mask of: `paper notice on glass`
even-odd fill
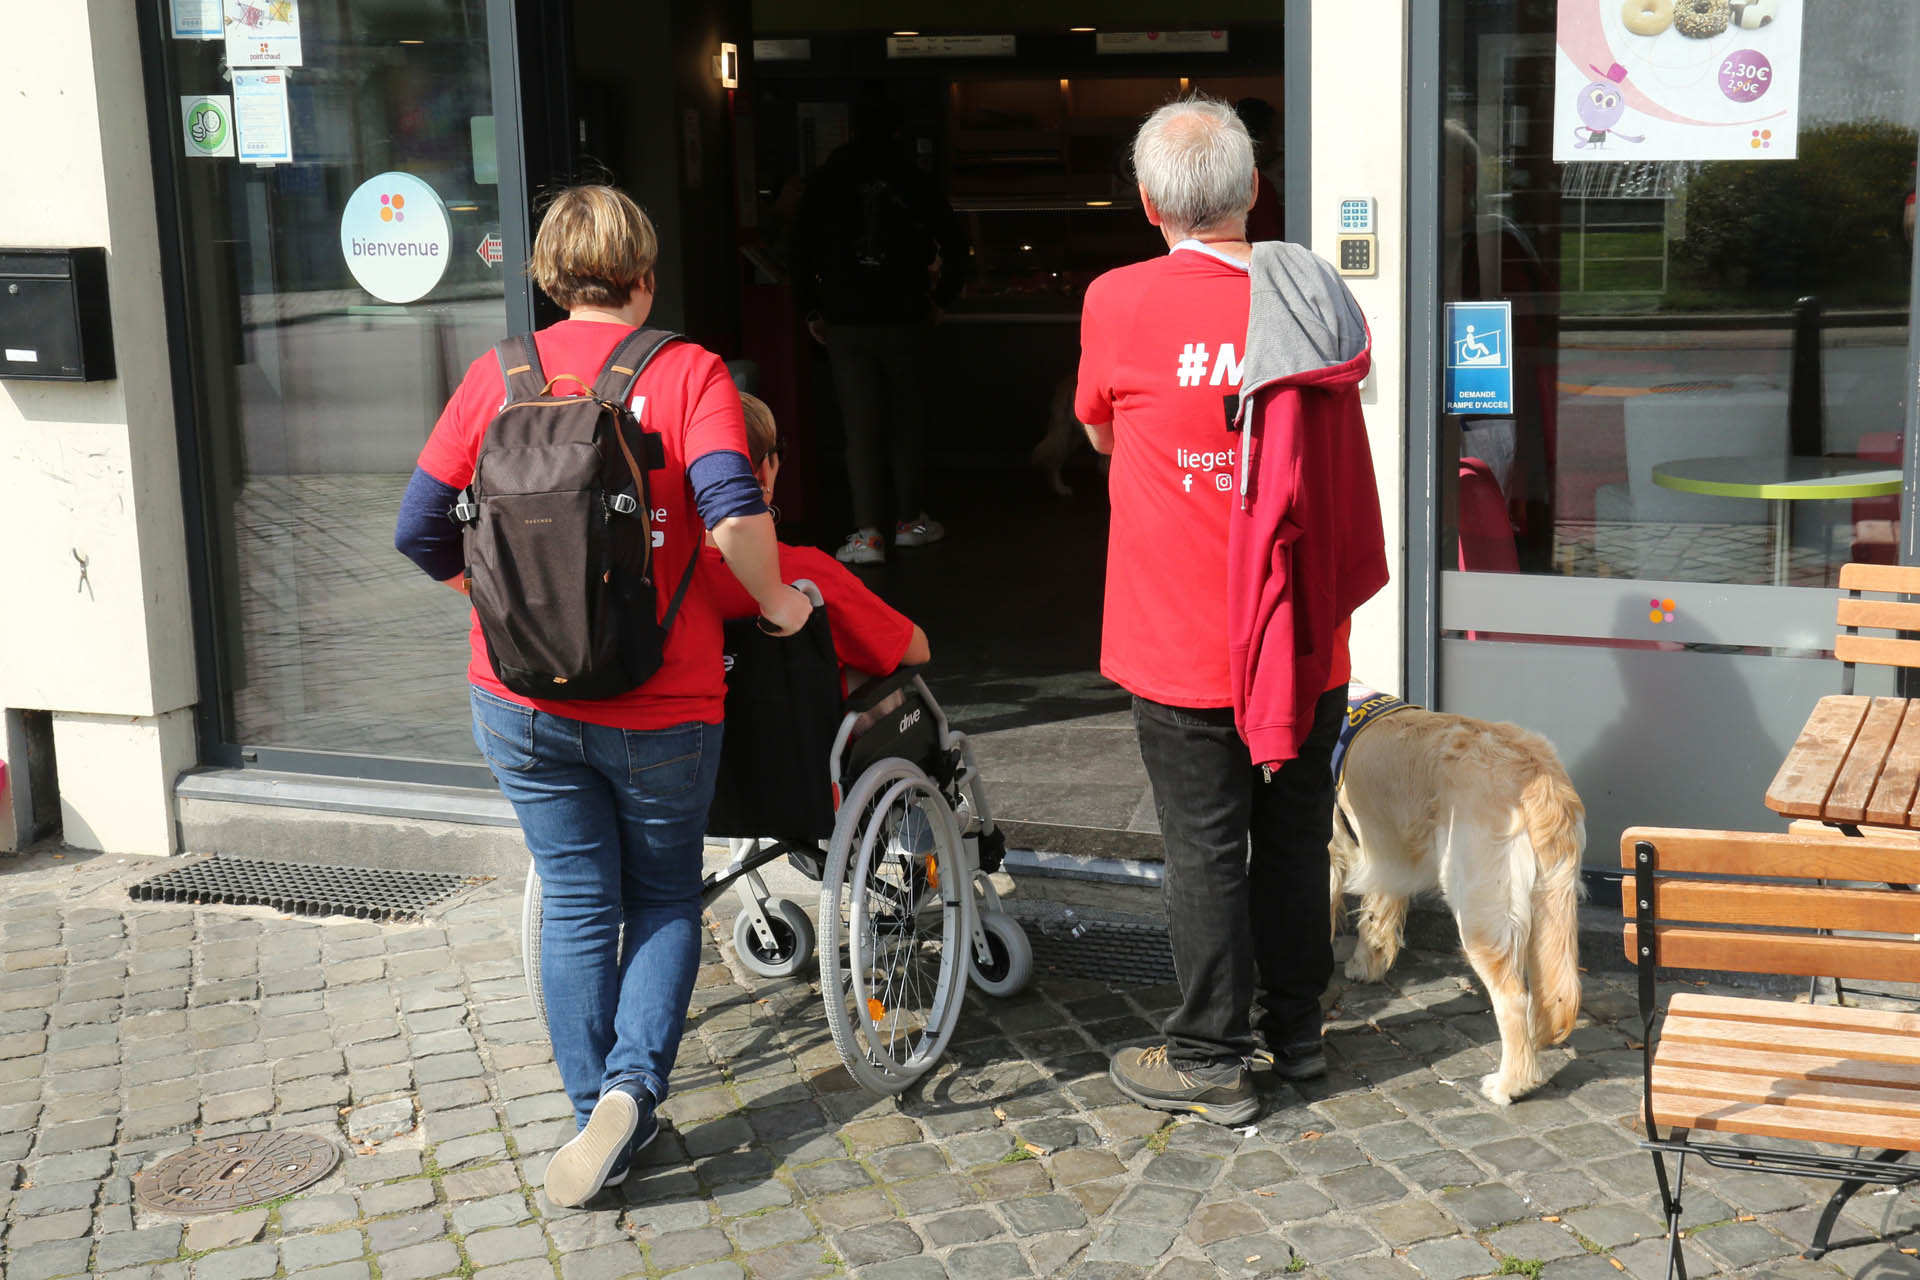
[[[237,133],[238,158],[242,163],[265,164],[289,163],[293,160],[287,86],[287,73],[280,70],[234,70],[232,78],[234,121]]]
[[[1553,159],[1557,161],[1776,160],[1796,157],[1803,0],[1722,0],[1710,5],[1621,4],[1614,0],[1560,0],[1557,17]]]
[[[225,34],[229,67],[292,66],[303,65],[297,0],[224,0]]]
[[[171,36],[176,39],[220,39],[224,33],[223,0],[170,0]]]

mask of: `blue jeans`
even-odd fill
[[[541,971],[549,1033],[558,1069],[581,1126],[604,1091],[615,1084],[638,1084],[663,1101],[687,1016],[700,950],[703,833],[720,760],[721,726],[691,723],[664,730],[626,730],[591,724],[523,707],[474,688],[472,698],[475,741],[519,819],[542,885]]]

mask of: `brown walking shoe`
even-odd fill
[[[1111,1057],[1109,1075],[1116,1087],[1142,1105],[1160,1111],[1193,1114],[1222,1125],[1238,1125],[1253,1120],[1261,1108],[1244,1068],[1237,1064],[1181,1069],[1169,1061],[1165,1044],[1121,1049]]]

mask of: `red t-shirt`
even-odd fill
[[[704,532],[685,471],[690,461],[719,450],[747,453],[739,393],[720,358],[695,344],[676,340],[661,348],[640,378],[631,404],[643,429],[661,435],[666,466],[647,475],[657,541],[654,554],[658,616],[663,616],[690,558],[701,548]],[[658,729],[691,722],[718,723],[723,719],[725,687],[721,656],[721,617],[698,582],[691,585],[667,637],[662,667],[640,687],[608,699],[557,701],[525,698],[504,688],[490,667],[476,614],[471,626],[469,679],[475,686],[506,700],[577,720],[628,729]],[[491,351],[474,361],[435,426],[419,458],[419,467],[444,484],[460,489],[470,483],[484,435],[506,392],[497,358]],[[620,324],[567,319],[536,333],[535,342],[545,375],[576,374],[590,385],[619,341],[632,331]]]
[[[888,675],[898,668],[912,639],[914,623],[882,600],[831,554],[814,547],[794,547],[783,543],[778,546],[780,578],[788,584],[804,578],[816,584],[826,607],[836,655],[842,667],[873,676]],[[714,547],[705,550],[696,586],[711,597],[724,620],[757,617],[759,608]]]
[[[1113,426],[1113,452],[1108,481],[1111,516],[1102,641],[1101,673],[1140,697],[1170,705],[1214,708],[1234,705],[1228,662],[1226,593],[1228,520],[1234,499],[1240,437],[1234,428],[1250,302],[1247,268],[1203,247],[1182,247],[1162,257],[1112,270],[1095,279],[1085,294],[1075,412],[1079,422]],[[1349,679],[1344,623],[1332,689]]]

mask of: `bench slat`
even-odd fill
[[[1831,822],[1857,823],[1864,821],[1868,802],[1880,778],[1907,706],[1905,699],[1876,696],[1872,701],[1837,776],[1824,808],[1824,817]],[[1920,606],[1913,607],[1920,614]]]
[[[1920,1042],[1908,1035],[1815,1027],[1796,1027],[1786,1036],[1781,1028],[1760,1023],[1694,1017],[1670,1020],[1660,1034],[1660,1042],[1681,1042],[1720,1046],[1733,1051],[1785,1051],[1897,1064],[1920,1073]]]
[[[1893,631],[1920,631],[1920,604],[1879,599],[1842,596],[1837,603],[1836,618],[1838,625]]]
[[[1843,591],[1868,591],[1897,594],[1920,594],[1920,566],[1885,564],[1854,561],[1845,563],[1840,567],[1839,586]]]
[[[1736,931],[1676,925],[1656,925],[1657,959],[1662,967],[1900,982],[1912,982],[1920,972],[1920,942],[1892,939],[1865,939],[1760,931]],[[1631,961],[1638,961],[1638,926],[1630,922],[1624,929],[1625,955]]]
[[[1816,1080],[1834,1083],[1905,1089],[1916,1086],[1915,1069],[1902,1064],[1870,1062],[1838,1055],[1795,1053],[1783,1047],[1781,1052],[1753,1051],[1732,1052],[1723,1045],[1663,1040],[1657,1048],[1656,1062],[1678,1068],[1736,1073],[1782,1080]]]
[[[1840,662],[1910,668],[1920,666],[1920,641],[1853,635],[1836,635],[1834,655]]]
[[[1756,1103],[1843,1111],[1920,1120],[1920,1090],[1796,1079],[1772,1080],[1763,1076],[1664,1066],[1656,1060],[1652,1077],[1655,1091]]]
[[[1789,1027],[1819,1027],[1868,1030],[1882,1033],[1920,1035],[1920,1014],[1827,1005],[1808,1005],[1777,1000],[1719,996],[1689,992],[1674,994],[1668,1005],[1669,1017],[1697,1016],[1723,1020],[1754,1021]]]
[[[1908,1151],[1920,1151],[1920,1118],[1877,1116],[1820,1108],[1738,1102],[1727,1099],[1656,1090],[1651,1103],[1656,1124],[1672,1127]]]
[[[1643,839],[1655,844],[1655,869],[1661,873],[1678,872],[1726,875],[1747,879],[1772,877],[1906,883],[1920,881],[1920,848],[1903,840],[1845,836],[1837,831],[1826,837],[1789,833],[1738,832],[1638,827],[1623,832],[1621,865],[1630,871],[1635,865],[1635,843]]]
[[[1841,760],[1857,733],[1873,700],[1865,696],[1831,695],[1820,699],[1781,765],[1766,793],[1767,807],[1789,816],[1820,817],[1835,780],[1833,762]]]
[[[1898,827],[1908,826],[1910,812],[1920,791],[1920,703],[1909,700],[1900,727],[1866,809],[1865,822]]]
[[[1733,883],[1661,878],[1656,881],[1654,910],[1659,920],[1701,922],[1719,925],[1752,925],[1826,929],[1901,935],[1920,933],[1920,894],[1894,889],[1856,889],[1811,885]],[[1623,916],[1635,915],[1633,895],[1623,895]]]
[[[1909,848],[1920,849],[1920,831],[1903,826],[1876,825],[1870,821],[1862,825],[1862,839],[1869,839],[1882,843],[1897,843]],[[1835,827],[1816,819],[1798,818],[1790,820],[1787,828],[1790,835],[1820,839],[1843,835]],[[1916,703],[1916,713],[1920,713],[1920,703]]]

